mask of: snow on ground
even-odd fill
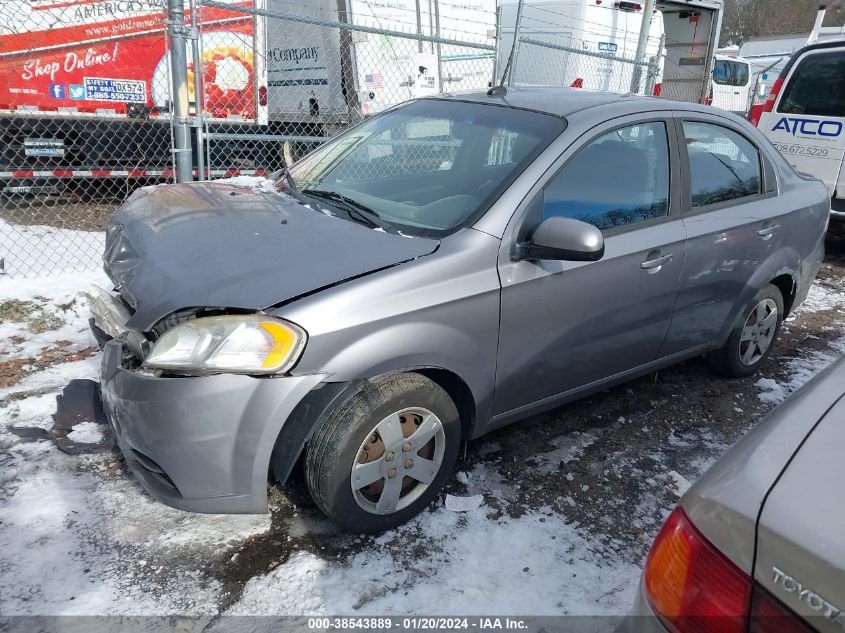
[[[462,514],[443,509],[423,515],[405,529],[423,535],[423,542],[432,547],[431,555],[408,566],[410,555],[399,546],[391,547],[395,534],[391,532],[375,539],[374,551],[364,551],[339,566],[310,552],[299,552],[269,574],[249,580],[238,603],[229,610],[228,614],[331,614],[335,613],[380,614],[432,613],[448,615],[490,613],[505,615],[596,615],[625,613],[632,604],[639,566],[602,561],[591,554],[591,540],[575,526],[563,523],[556,512],[544,507],[516,519],[507,517],[491,518],[492,508],[484,507]]]
[[[59,348],[61,355],[87,349],[93,354],[80,361],[51,363],[43,368],[25,364],[23,370],[33,369],[17,382],[0,389],[0,575],[2,614],[160,614],[173,613],[204,614],[214,610],[221,587],[196,569],[169,570],[167,559],[178,556],[202,558],[219,555],[248,536],[268,529],[268,516],[206,516],[179,512],[152,501],[126,473],[114,456],[71,457],[58,451],[50,441],[25,441],[10,431],[14,428],[51,429],[56,397],[72,378],[98,378],[100,354],[91,349],[96,344],[88,329],[88,310],[77,294],[95,282],[107,287],[109,282],[101,271],[58,275],[48,278],[0,279],[0,368],[17,359],[36,359]],[[75,426],[70,439],[90,443],[100,441],[102,430],[91,420]]]
[[[841,355],[845,353],[845,336],[831,340],[829,350],[813,351],[786,360],[787,379],[780,381],[764,375],[755,383],[760,389],[759,398],[764,404],[777,405],[804,385],[813,377],[828,366]],[[835,312],[839,315],[838,320],[845,320],[845,293],[834,290],[827,286],[817,283],[812,286],[804,303],[786,321],[793,321],[802,314],[825,311]]]
[[[103,232],[67,230],[50,226],[10,224],[0,218],[0,236],[3,246],[1,255],[5,258],[5,269],[8,274],[14,275],[46,273],[48,271],[52,274],[96,267],[105,242],[105,236]]]

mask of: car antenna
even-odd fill
[[[498,85],[490,88],[487,92],[488,96],[504,97],[507,93],[506,81],[509,85],[511,81],[512,64],[519,40],[520,26],[522,15],[524,0],[519,0],[517,7],[517,12],[515,25],[513,42],[511,48],[505,67]]]

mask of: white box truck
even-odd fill
[[[577,87],[618,92],[629,92],[634,65],[613,58],[634,60],[646,1],[604,0],[526,0],[523,10],[521,41],[516,62],[514,79],[516,83]],[[720,32],[723,0],[658,0],[654,4],[644,62],[655,61],[657,68],[653,86],[647,86],[656,95],[678,100],[703,103],[709,94],[711,73]],[[498,65],[502,68],[511,50],[516,19],[517,0],[502,0],[500,26],[502,35],[498,52]],[[525,39],[540,43],[524,45]]]

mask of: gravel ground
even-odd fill
[[[57,452],[49,442],[10,432],[16,425],[49,427],[57,393],[69,378],[96,378],[98,354],[91,355],[82,306],[69,303],[77,289],[62,281],[13,297],[0,296],[6,344],[0,345],[0,367],[24,356],[33,360],[22,366],[10,364],[0,391],[0,535],[0,592],[10,613],[176,613],[215,616],[226,613],[538,613],[621,614],[629,607],[642,560],[656,531],[686,485],[783,398],[845,350],[845,241],[830,239],[826,261],[807,304],[786,322],[774,353],[761,375],[738,381],[715,377],[700,360],[693,360],[500,430],[468,445],[446,493],[461,497],[483,495],[481,508],[465,513],[450,512],[439,498],[419,519],[378,537],[341,533],[320,516],[298,480],[271,492],[271,516],[241,517],[195,515],[171,510],[149,499],[113,454],[71,457]],[[60,342],[70,357],[58,355],[53,365],[36,362]],[[77,435],[100,437],[87,426]]]

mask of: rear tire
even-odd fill
[[[738,378],[750,376],[759,370],[771,353],[778,336],[784,314],[783,298],[779,289],[771,284],[767,284],[757,293],[748,306],[741,314],[726,344],[720,349],[710,353],[705,358],[711,368],[724,376]]]
[[[387,377],[368,384],[335,412],[320,421],[306,450],[305,461],[306,484],[314,501],[327,516],[346,529],[355,532],[378,532],[400,525],[425,509],[451,476],[458,452],[461,436],[459,416],[453,401],[440,386],[420,374],[407,373]]]

